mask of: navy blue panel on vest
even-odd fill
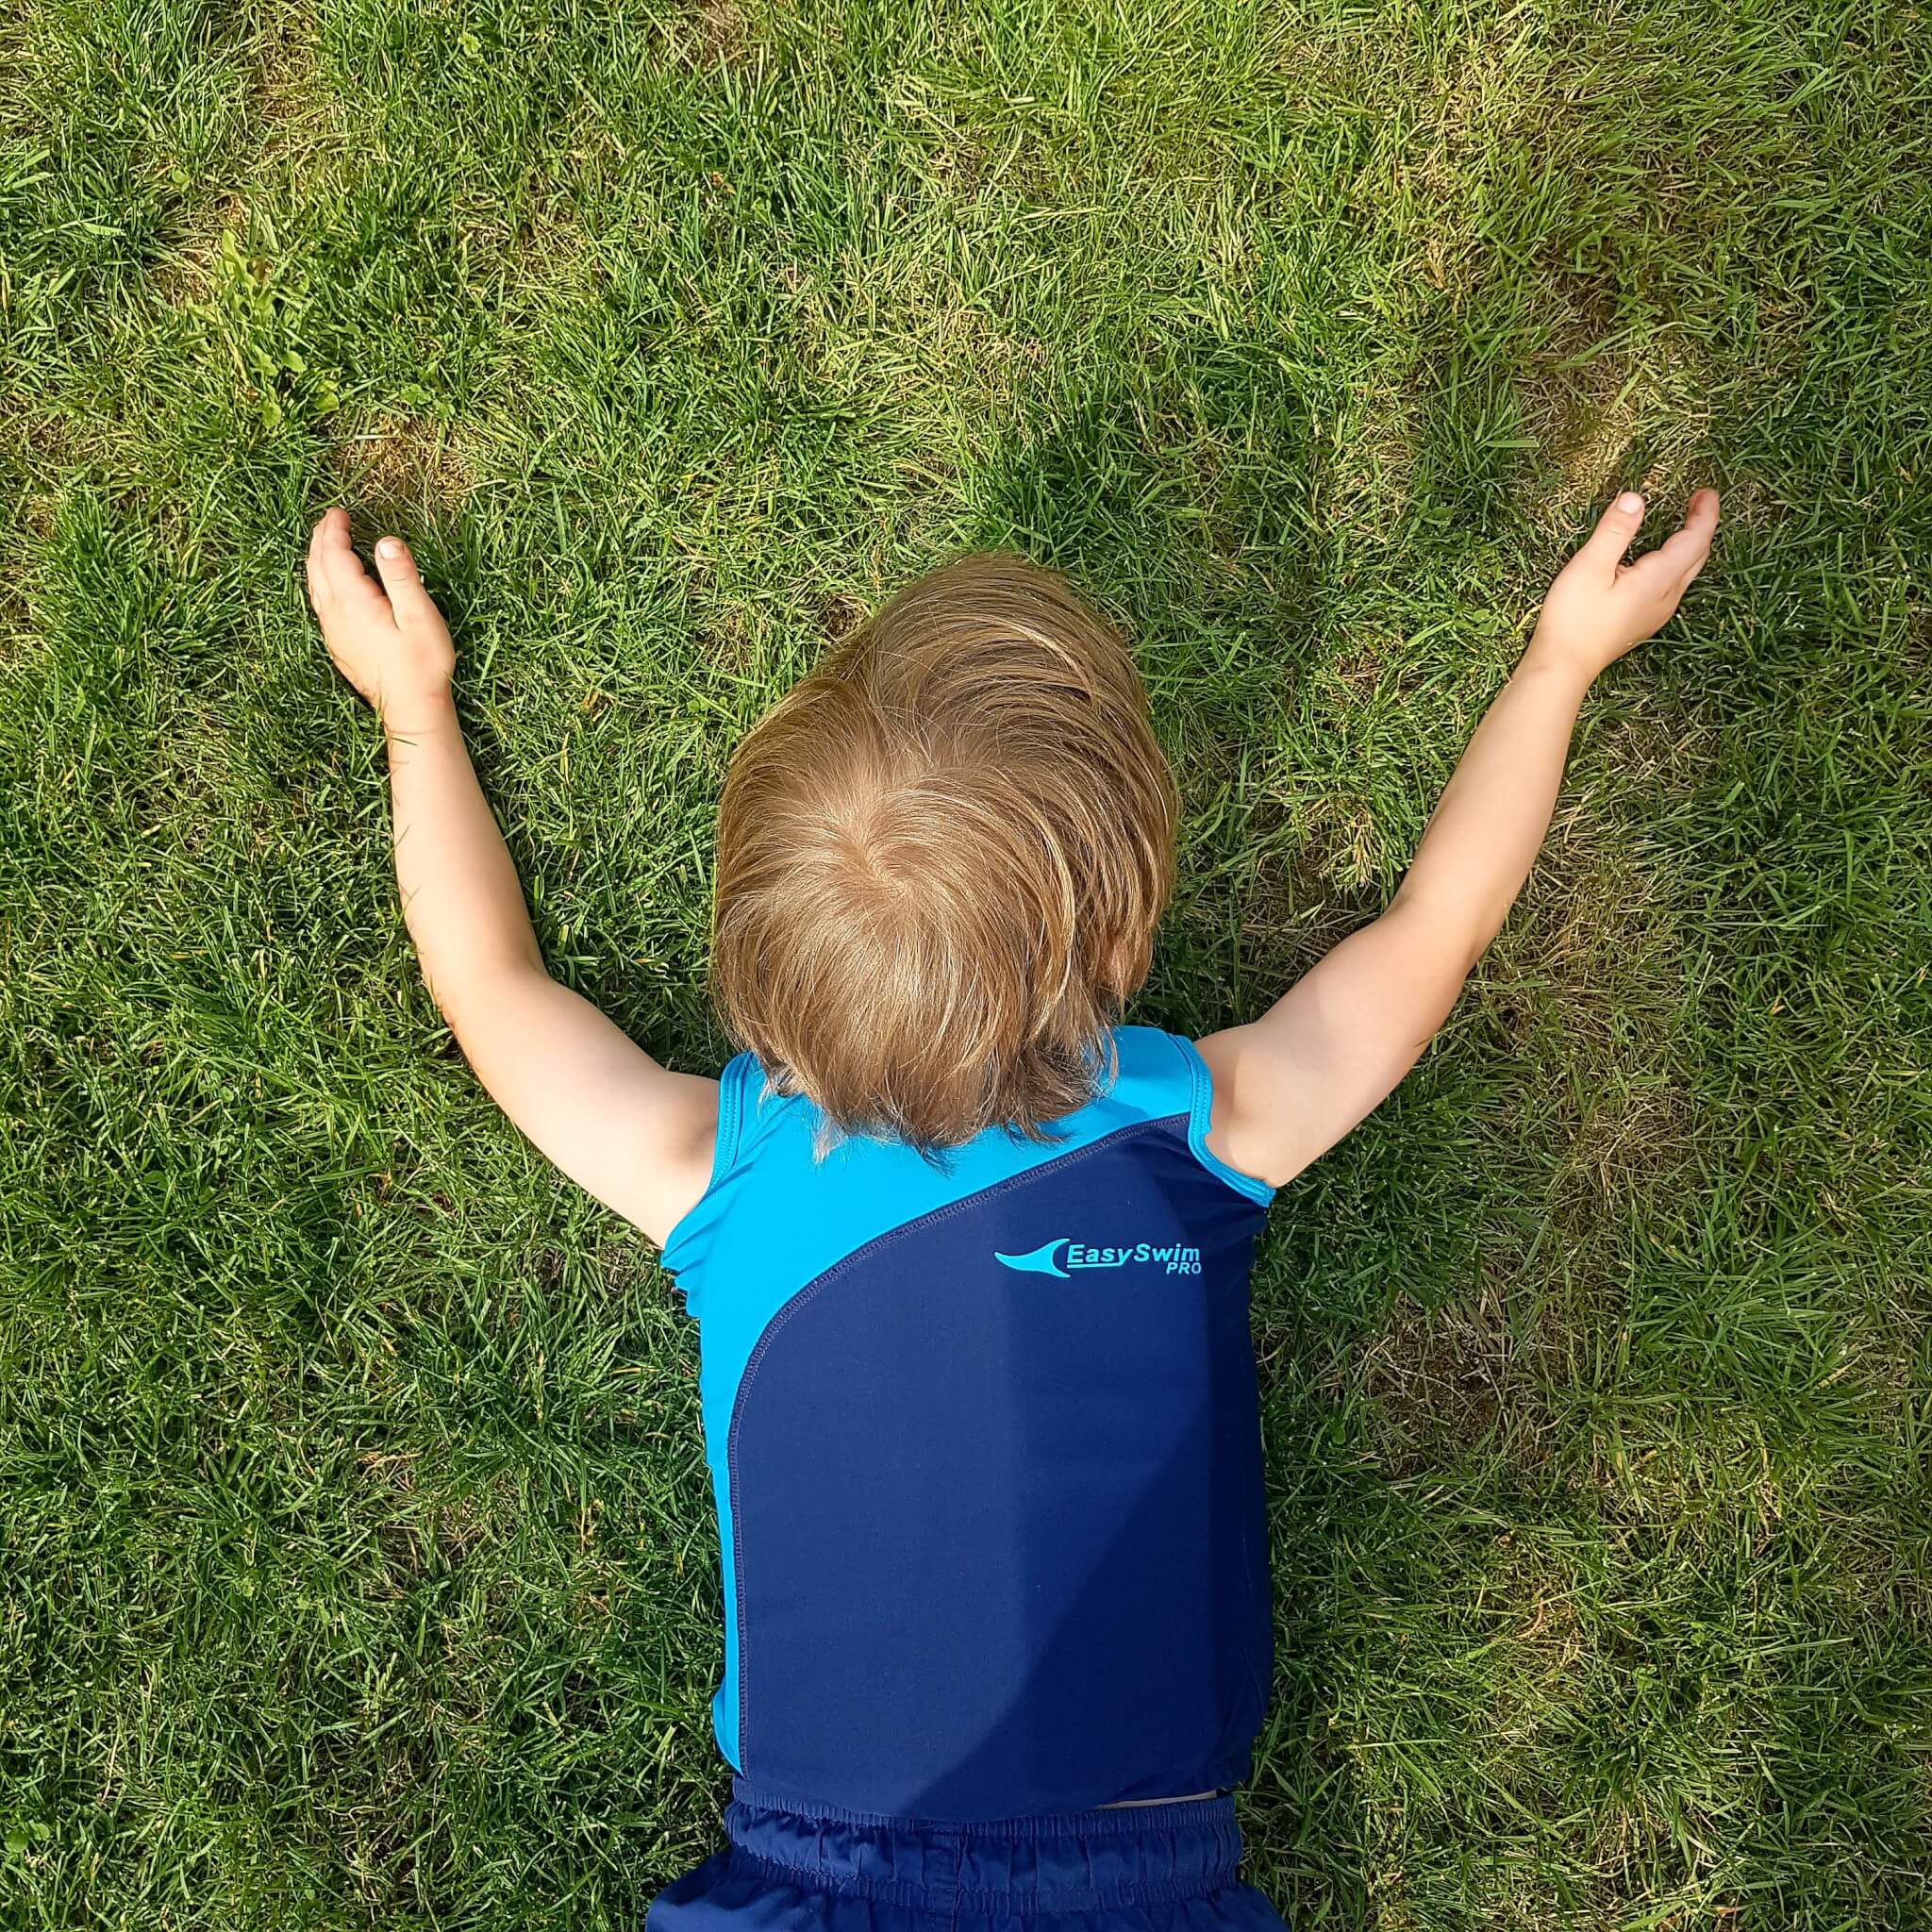
[[[900,1816],[972,1822],[1215,1789],[1244,1777],[1270,1676],[1270,1609],[1255,1369],[1246,1315],[1249,1269],[1265,1209],[1202,1167],[1182,1116],[1136,1124],[899,1227],[852,1253],[796,1293],[768,1324],[740,1381],[727,1443],[737,1597],[739,1747],[744,1775],[775,1796]]]

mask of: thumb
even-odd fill
[[[1635,539],[1641,525],[1644,509],[1644,498],[1637,491],[1625,491],[1619,494],[1604,511],[1595,529],[1579,553],[1608,573],[1613,572]]]
[[[408,547],[395,536],[385,536],[375,544],[375,558],[378,574],[399,626],[409,625],[436,615],[435,607],[424,587]]]

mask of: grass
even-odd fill
[[[1274,1711],[1244,1811],[1256,1873],[1299,1926],[1840,1928],[1932,1924],[1932,1227],[1927,1177],[1927,567],[1932,564],[1932,56],[1922,8],[1880,0],[1015,3],[19,0],[0,31],[0,1922],[10,1927],[554,1927],[624,1924],[714,1840],[723,1779],[704,1724],[720,1643],[689,1333],[646,1248],[542,1169],[473,1087],[417,981],[391,891],[375,734],[322,658],[295,575],[306,523],[332,500],[411,536],[455,620],[473,737],[556,965],[680,1066],[722,1057],[703,994],[708,823],[730,743],[857,610],[961,544],[1006,542],[1067,568],[1130,625],[1190,805],[1184,881],[1140,1017],[1202,1029],[1255,1007],[1387,895],[1546,577],[1613,486],[1726,491],[1721,551],[1671,633],[1613,672],[1591,704],[1545,861],[1441,1041],[1394,1102],[1280,1199],[1257,1283],[1282,1642]]]

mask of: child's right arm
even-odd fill
[[[387,537],[376,547],[380,585],[368,576],[351,544],[348,516],[335,508],[317,525],[308,553],[309,593],[334,662],[381,717],[390,751],[396,872],[407,922],[433,996],[481,1083],[515,1124],[566,1174],[659,1243],[708,1185],[718,1103],[717,1081],[669,1072],[593,1007],[547,974],[513,866],[472,769],[450,692],[454,655],[446,628],[402,542]]]
[[[1693,495],[1682,528],[1658,549],[1627,566],[1621,561],[1642,522],[1642,498],[1619,497],[1551,589],[1524,658],[1476,730],[1389,910],[1331,951],[1260,1019],[1200,1041],[1215,1090],[1208,1148],[1231,1166],[1278,1187],[1350,1131],[1399,1083],[1449,1012],[1471,969],[1499,929],[1541,844],[1556,800],[1574,721],[1588,686],[1604,667],[1663,626],[1707,558],[1719,515],[1715,491]]]

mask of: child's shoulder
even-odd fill
[[[1245,1176],[1230,1175],[1205,1147],[1212,1108],[1211,1079],[1192,1041],[1156,1026],[1114,1027],[1108,1038],[1108,1062],[1093,1098],[1036,1139],[995,1130],[934,1157],[902,1143],[854,1137],[827,1141],[821,1112],[807,1097],[783,1091],[749,1054],[731,1060],[721,1075],[718,1134],[710,1187],[664,1248],[665,1266],[679,1273],[728,1252],[769,1251],[808,1225],[828,1241],[863,1238],[952,1205],[1149,1123],[1167,1123],[1204,1167],[1265,1206],[1266,1193]]]
[[[1134,1025],[1113,1028],[1111,1039],[1115,1060],[1114,1077],[1102,1098],[1122,1110],[1153,1119],[1190,1113],[1208,1077],[1192,1041],[1155,1026]]]

